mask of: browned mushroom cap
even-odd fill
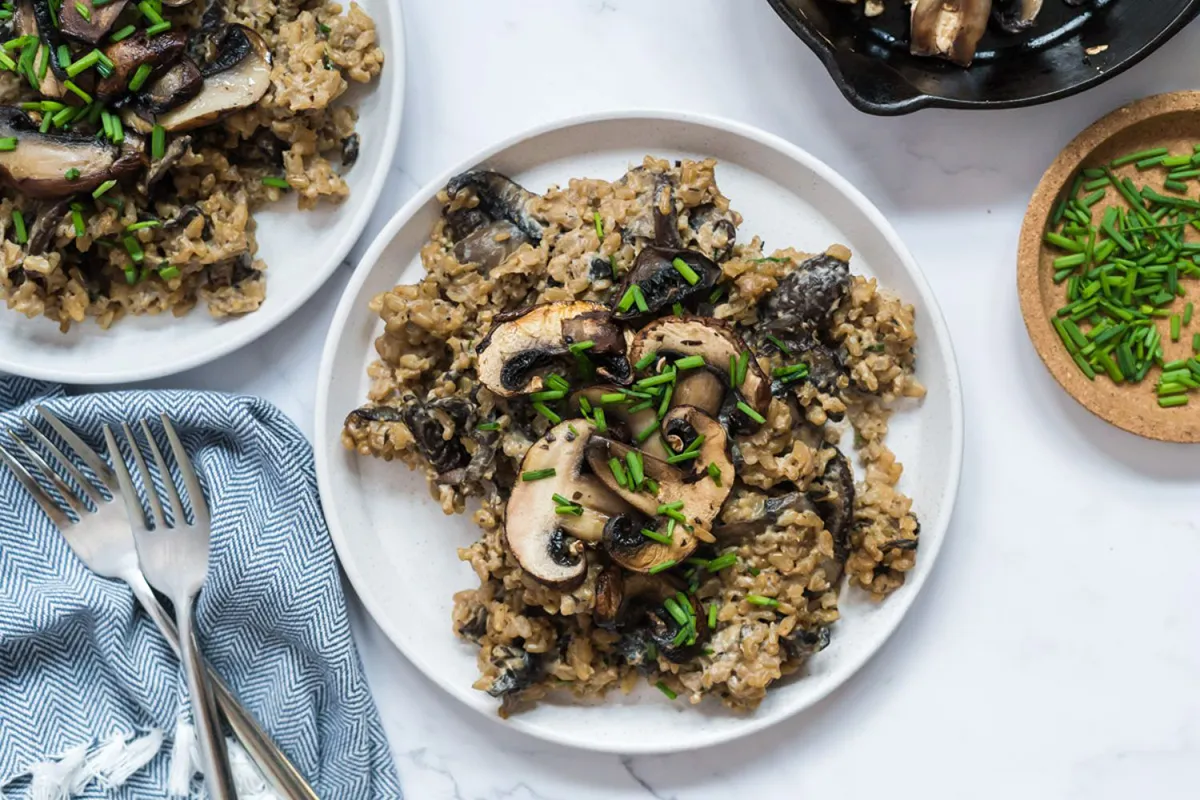
[[[178,62],[185,51],[187,40],[185,33],[174,31],[167,32],[148,38],[144,32],[140,31],[132,36],[108,45],[103,52],[113,64],[113,72],[98,83],[96,91],[102,98],[114,97],[124,92],[133,76],[142,65],[147,64],[152,68],[149,79],[156,79]]]
[[[668,598],[673,597],[682,587],[665,574],[626,574],[617,565],[611,565],[599,573],[597,578],[593,618],[600,627],[609,629],[622,627],[628,623],[637,623],[636,607],[643,604],[660,605]]]
[[[8,185],[33,198],[54,198],[91,190],[106,180],[127,178],[136,174],[144,164],[144,155],[131,139],[129,148],[118,148],[94,137],[69,134],[41,134],[35,124],[22,110],[4,105],[0,110],[0,138],[14,137],[19,145],[13,150],[0,153],[0,178]],[[65,176],[69,170],[78,170],[78,177],[69,181]]]
[[[93,0],[79,0],[79,2],[63,2],[59,8],[60,29],[66,36],[95,45],[107,34],[127,5],[130,0],[113,0],[103,4],[93,5]],[[87,8],[88,14],[86,18],[80,13],[79,6]]]
[[[527,451],[506,509],[505,538],[509,549],[525,571],[538,581],[559,588],[570,588],[582,581],[587,569],[582,542],[599,542],[610,516],[626,511],[629,507],[592,477],[581,473],[588,439],[595,428],[585,420],[568,420],[554,427]],[[559,513],[555,495],[559,495],[580,506],[579,513]]]
[[[480,380],[493,392],[504,398],[542,390],[543,378],[540,373],[570,355],[570,345],[590,341],[594,344],[586,350],[586,358],[596,366],[599,376],[617,383],[629,383],[632,371],[626,358],[623,334],[613,321],[607,308],[600,304],[580,301],[540,304],[515,316],[503,315],[479,345],[477,368]]]
[[[993,0],[914,0],[911,9],[911,51],[914,55],[943,57],[962,66],[969,66],[973,60],[979,42],[985,33]]]
[[[616,562],[626,569],[636,573],[645,573],[657,566],[665,563],[681,561],[694,551],[698,543],[697,538],[682,525],[673,526],[670,542],[661,542],[645,535],[642,530],[655,530],[655,524],[648,518],[636,513],[627,513],[610,518],[604,528],[602,542],[605,552]],[[663,525],[656,532],[665,537],[667,527]]]
[[[662,430],[668,444],[677,452],[685,452],[691,449],[697,449],[698,457],[682,464],[683,481],[679,490],[689,516],[704,520],[703,525],[707,528],[717,516],[732,488],[735,478],[735,468],[728,452],[728,440],[725,430],[719,422],[699,409],[689,406],[680,406],[669,411],[662,421]],[[714,479],[710,469],[718,473]],[[696,440],[700,438],[700,444],[696,446]]]
[[[199,92],[185,102],[161,114],[145,108],[144,115],[149,115],[168,132],[185,131],[211,124],[226,114],[248,107],[258,102],[270,87],[271,53],[264,40],[255,32],[241,25],[230,25],[218,46],[218,58],[199,69],[204,78]],[[157,83],[171,77],[171,85],[147,87],[149,94],[173,100],[194,85],[194,75],[186,68],[173,76],[170,70]]]
[[[190,58],[185,56],[151,82],[147,84],[137,99],[139,111],[165,116],[169,112],[196,98],[204,89],[205,82],[200,70]],[[193,125],[174,125],[171,130],[179,131],[198,127],[204,123]],[[135,125],[136,130],[146,126]]]
[[[636,334],[629,348],[629,361],[638,364],[646,354],[655,353],[661,356],[685,357],[695,355],[701,356],[707,369],[720,379],[726,387],[732,387],[758,415],[765,415],[771,400],[771,383],[759,366],[756,359],[745,343],[729,324],[713,318],[692,316],[676,317],[660,318],[649,324]],[[740,386],[734,387],[734,381],[730,374],[731,359],[735,362],[741,360],[747,363],[746,375]],[[707,406],[710,398],[704,398]]]
[[[684,373],[677,379],[671,402],[673,406],[690,406],[695,407],[714,417],[719,413],[726,390],[725,386],[719,378],[708,370],[698,370]]]

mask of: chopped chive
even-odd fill
[[[652,424],[636,435],[635,436],[635,441],[639,444],[643,443],[651,437],[657,430],[657,424]]]
[[[1142,160],[1159,156],[1165,156],[1170,152],[1166,147],[1150,149],[1126,155],[1111,162],[1110,166],[1114,169]]]
[[[768,333],[765,338],[777,347],[784,356],[791,356],[791,351],[784,343],[774,336]]]
[[[152,130],[151,141],[151,149],[152,159],[155,161],[161,160],[165,154],[165,130],[162,125],[155,124]]]
[[[715,602],[709,604],[707,614],[707,624],[710,629],[715,629],[717,622],[718,604]]]
[[[147,220],[129,224],[125,229],[126,232],[135,232],[140,230],[152,228],[161,226],[162,223],[158,220]]]
[[[80,210],[74,209],[72,212],[73,225],[77,238],[82,238],[86,233],[86,227]]]
[[[669,511],[674,510],[681,510],[684,506],[684,501],[680,500],[669,503],[660,504],[656,511],[656,513],[660,515],[665,514]]]
[[[692,355],[674,362],[677,370],[683,370],[692,369],[703,366],[706,363],[702,355]]]
[[[648,352],[634,364],[635,370],[642,370],[649,366],[657,357],[657,353],[653,352]]]
[[[103,195],[117,185],[117,181],[113,179],[109,179],[100,184],[92,193],[92,197],[95,199],[99,199]]]
[[[552,401],[559,400],[565,397],[566,392],[559,390],[545,390],[531,393],[528,398],[533,401]]]
[[[672,308],[673,313],[676,317],[680,317],[684,316],[684,310],[682,304],[678,302],[674,302]]]
[[[261,179],[261,183],[266,186],[282,189],[291,189],[290,185],[286,179],[273,176],[265,176]]]
[[[700,281],[700,276],[681,258],[674,258],[672,265],[684,278],[690,285],[695,285]]]
[[[748,594],[745,599],[750,603],[757,606],[764,607],[776,608],[779,606],[779,602],[775,599],[755,594]]]
[[[649,309],[640,286],[635,284],[630,288],[632,289],[634,301],[639,311],[643,312],[647,312]]]
[[[1182,322],[1184,326],[1190,325],[1194,312],[1194,304],[1191,302],[1187,302],[1184,308],[1182,319]]]
[[[521,476],[522,481],[530,482],[556,476],[556,468],[551,467],[543,469],[523,472]]]
[[[765,423],[765,418],[742,400],[737,403],[737,408],[750,418],[759,424]]]
[[[18,137],[5,137],[0,139],[0,151],[5,152],[16,150],[18,143]]]
[[[724,286],[717,286],[710,294],[708,298],[709,304],[715,305],[721,297],[724,291]]]
[[[643,528],[641,532],[645,537],[662,544],[669,545],[672,543],[672,538],[658,532]]]
[[[715,573],[732,566],[737,562],[737,553],[729,552],[715,558],[709,561],[705,569],[711,573]]]
[[[1192,344],[1193,354],[1200,354],[1200,333],[1193,334]]]
[[[657,412],[657,418],[661,420],[665,417],[669,410],[675,386],[672,384],[668,384],[663,394]]]
[[[1159,397],[1157,401],[1159,406],[1163,408],[1168,408],[1182,406],[1187,404],[1190,398],[1185,394],[1163,397]]]
[[[647,477],[645,480],[645,488],[647,492],[653,495],[658,495],[660,488],[659,484],[654,479]],[[673,520],[668,523],[668,536],[673,532]]]
[[[72,65],[71,56],[69,47],[65,44],[60,44],[57,49],[56,52],[60,66],[65,69]]]
[[[568,346],[568,350],[575,355],[581,354],[587,350],[591,349],[595,346],[595,342],[592,340],[585,340],[585,341],[574,343]]]
[[[1158,156],[1149,157],[1136,162],[1136,168],[1139,170],[1145,170],[1163,163],[1165,156],[1160,155]]]
[[[629,488],[628,477],[620,460],[615,457],[611,457],[609,461],[609,467],[616,481],[621,488]]]
[[[666,460],[668,464],[675,464],[680,463],[698,458],[699,454],[695,452],[686,452],[670,456]]]
[[[63,86],[81,99],[86,103],[94,102],[92,96],[80,88],[73,82],[70,80],[63,81]]]
[[[678,697],[677,693],[660,680],[654,685],[670,700],[674,700]]]
[[[600,396],[600,403],[609,404],[622,402],[626,402],[628,398],[624,393],[605,393]]]
[[[637,381],[634,386],[638,388],[648,388],[669,383],[673,383],[676,379],[676,373],[674,369]]]
[[[74,6],[80,17],[87,21],[91,21],[91,9],[86,5],[78,0],[75,1]]]
[[[130,24],[121,28],[109,37],[110,41],[115,43],[127,38],[135,33],[137,29],[134,25]]]
[[[174,265],[162,268],[160,268],[158,272],[160,278],[164,280],[170,280],[180,276],[180,269]]]
[[[147,63],[143,63],[138,67],[129,83],[129,90],[135,92],[140,90],[150,75],[153,69],[151,65]]]
[[[618,310],[622,312],[626,312],[634,305],[634,287],[632,284],[625,292],[618,304]]]
[[[28,240],[26,226],[22,212],[14,209],[12,213],[12,220],[14,225],[15,237],[18,244],[25,244]]]
[[[748,370],[750,359],[750,355],[749,351],[742,351],[738,358],[736,367],[737,371],[734,386],[740,386],[744,383]]]
[[[92,50],[78,60],[70,64],[66,69],[66,74],[70,77],[75,77],[86,70],[95,66],[100,59],[100,52],[97,50]]]
[[[651,567],[647,570],[648,574],[657,574],[675,566],[677,562],[673,559],[669,559]]]
[[[170,30],[173,24],[169,21],[165,21],[152,25],[145,30],[147,37],[152,37]]]
[[[1181,318],[1179,314],[1174,314],[1169,318],[1170,336],[1172,341],[1179,341],[1181,334]]]
[[[127,235],[121,238],[125,248],[134,262],[139,263],[143,261],[144,257],[144,253],[139,242],[132,236]]]
[[[477,430],[484,431],[495,431],[500,429],[500,424],[496,422],[485,422],[477,425]]]
[[[536,412],[544,417],[554,425],[558,424],[562,421],[560,416],[551,410],[544,404],[540,402],[534,402],[532,405]]]
[[[626,455],[626,460],[631,488],[635,490],[640,489],[644,481],[643,462],[641,453],[637,451],[629,451]]]
[[[664,600],[663,606],[671,616],[680,625],[686,625],[689,621],[689,615],[683,610],[683,605],[690,606],[685,597],[681,603],[676,597],[669,597]]]
[[[718,487],[721,487],[721,473],[720,469],[715,462],[710,462],[706,468],[709,476]]]
[[[604,239],[604,233],[602,216],[599,211],[594,211],[593,218],[595,230],[598,240],[602,243]]]
[[[157,24],[164,20],[155,5],[147,0],[141,0],[141,2],[137,3],[137,7],[151,24]]]

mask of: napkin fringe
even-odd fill
[[[191,797],[192,778],[201,773],[199,753],[194,727],[182,716],[177,721],[170,756],[167,789],[168,797]],[[230,759],[231,773],[239,800],[282,800],[263,778],[247,753],[237,741],[226,738],[226,746]]]
[[[71,748],[57,756],[31,765],[21,773],[0,784],[0,789],[28,775],[31,779],[29,797],[33,800],[66,800],[83,792],[94,780],[105,789],[119,788],[135,773],[155,757],[163,744],[163,732],[154,728],[140,734],[116,732],[94,749],[86,742]]]

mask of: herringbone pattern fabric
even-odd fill
[[[197,611],[205,651],[212,663],[324,798],[354,800],[401,797],[394,766],[351,636],[335,556],[320,510],[310,445],[279,410],[255,398],[196,392],[132,392],[66,397],[57,386],[0,376],[0,429],[15,424],[18,416],[33,418],[32,401],[43,401],[99,452],[104,452],[100,424],[169,412],[198,466],[213,509],[213,537],[209,580]],[[0,780],[78,744],[152,727],[172,732],[178,710],[180,673],[164,642],[123,584],[101,579],[87,571],[7,470],[0,467]],[[92,786],[84,797],[148,798],[165,796],[168,746],[161,754],[114,795]],[[9,788],[22,798],[22,783]]]

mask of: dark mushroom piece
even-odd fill
[[[785,512],[790,511],[801,513],[810,511],[816,513],[816,507],[805,492],[793,491],[785,494],[766,498],[760,511],[750,519],[714,526],[711,533],[723,544],[748,541],[765,532],[780,519]]]
[[[602,547],[611,559],[633,573],[647,573],[653,568],[664,563],[681,561],[694,551],[699,541],[682,525],[675,525],[670,543],[659,542],[643,534],[642,530],[655,530],[655,524],[651,518],[633,512],[616,515],[610,518],[603,529]]]
[[[771,393],[776,396],[782,396],[793,390],[797,390],[808,382],[825,394],[835,394],[849,385],[849,375],[840,352],[819,340],[815,335],[803,330],[798,330],[782,336],[771,334],[784,343],[788,351],[785,357],[788,361],[802,363],[809,367],[805,376],[786,376],[773,379]],[[776,346],[774,342],[764,338],[760,346],[764,348]]]
[[[473,263],[478,265],[485,273],[504,262],[524,244],[530,241],[517,226],[505,219],[480,226],[457,241],[453,249],[456,260],[463,264]]]
[[[707,297],[722,274],[719,266],[704,254],[697,251],[646,245],[638,254],[631,269],[613,295],[615,317],[623,321],[650,318],[672,308],[677,303],[686,308]],[[632,288],[636,285],[640,291],[647,308],[643,312],[633,299]]]
[[[26,251],[31,255],[35,255],[43,253],[50,249],[54,242],[54,235],[58,225],[68,213],[70,203],[69,199],[63,199],[50,203],[43,203],[38,209],[36,218],[29,230],[29,238]]]
[[[104,50],[104,54],[113,63],[113,71],[106,77],[102,78],[96,87],[97,94],[103,98],[112,98],[124,93],[135,73],[145,64],[151,67],[150,80],[156,79],[166,72],[184,56],[187,38],[183,32],[169,31],[149,38],[142,30],[129,37],[108,45]]]
[[[58,99],[68,94],[62,82],[67,78],[64,68],[58,63],[58,45],[64,43],[60,32],[53,22],[53,16],[48,5],[48,0],[21,0],[15,10],[13,18],[13,30],[19,36],[33,36],[39,40],[32,63],[40,65],[49,57],[49,67],[39,80],[37,89],[43,97]],[[68,99],[74,99],[73,93]],[[44,36],[42,30],[46,31]]]
[[[424,403],[414,396],[405,397],[403,406],[366,406],[351,412],[346,422],[349,427],[362,422],[399,422],[408,427],[421,454],[438,473],[444,473],[466,465],[469,461],[469,455],[457,437],[445,438],[445,425],[435,412],[440,412],[454,424],[457,433],[465,430],[469,424],[473,408],[468,402],[460,398],[447,398]]]
[[[146,174],[145,185],[148,189],[156,185],[187,152],[193,138],[187,134],[173,139],[166,145],[163,155],[160,159],[152,162]]]
[[[241,25],[229,25],[219,43],[217,58],[199,68],[187,57],[145,89],[146,105],[137,107],[137,114],[125,114],[122,118],[137,126],[131,117],[141,116],[153,123],[159,124],[168,132],[185,131],[211,124],[227,114],[252,106],[260,100],[270,86],[271,54],[264,40],[255,32]],[[196,82],[194,68],[202,75],[199,91],[194,92]],[[170,110],[154,111],[168,105]]]
[[[992,0],[915,0],[911,7],[911,40],[910,49],[913,55],[942,57],[966,68],[972,63],[979,42],[985,33],[992,5]]]
[[[586,574],[587,566],[583,551],[583,542],[599,543],[611,518],[626,511],[628,506],[610,493],[592,476],[583,474],[584,454],[594,426],[584,420],[568,420],[554,427],[527,451],[506,508],[505,537],[508,548],[526,573],[539,582],[559,589],[569,589],[579,584]],[[559,513],[555,494],[578,506],[578,513]]]
[[[652,655],[661,654],[670,661],[683,662],[698,654],[709,634],[706,615],[699,613],[699,605],[696,600],[683,592],[683,587],[665,575],[624,574],[617,566],[610,566],[598,574],[593,619],[600,628],[624,632],[617,649],[623,660],[635,666],[649,665],[657,661]],[[685,641],[676,642],[681,626],[662,606],[670,600],[686,613],[689,608],[696,621],[696,640],[689,644]]]
[[[529,203],[537,197],[506,176],[497,172],[485,170],[474,170],[454,176],[446,186],[447,194],[453,199],[466,190],[472,192],[478,201],[479,206],[490,219],[495,221],[506,220],[514,225],[533,243],[540,243],[543,233],[543,223],[528,210]]]
[[[356,162],[359,156],[360,151],[361,139],[359,133],[353,133],[342,140],[341,160],[341,164],[343,172],[350,169]]]
[[[204,79],[199,69],[190,58],[184,57],[147,85],[138,95],[136,100],[137,112],[131,111],[132,127],[144,133],[153,126],[144,119],[144,114],[158,115],[167,113],[196,98],[204,89]],[[183,130],[198,126],[176,126],[171,130]]]
[[[570,351],[571,345],[590,341],[593,345],[585,351],[587,359],[594,364],[599,377],[614,383],[628,384],[632,377],[632,370],[625,356],[625,340],[620,328],[614,323],[607,308],[597,303],[571,301],[539,305],[513,315],[501,315],[492,329],[478,346],[477,374],[486,387],[499,396],[508,397],[539,391],[544,387],[542,372],[566,358],[573,364],[575,360]]]
[[[470,617],[457,624],[456,633],[462,638],[478,643],[487,631],[487,627],[489,615],[486,605],[480,604],[475,608]]]
[[[844,564],[851,548],[851,536],[854,518],[855,486],[853,470],[848,460],[838,448],[834,447],[834,455],[827,463],[822,477],[814,486],[813,500],[826,528],[834,539],[835,558]],[[836,582],[827,570],[826,578],[832,583]],[[840,578],[840,569],[836,577]]]
[[[37,125],[20,109],[3,105],[0,109],[0,138],[13,137],[19,140],[20,146],[10,151],[0,152],[0,181],[30,197],[37,198],[57,198],[92,190],[108,179],[124,180],[137,174],[144,167],[145,157],[131,138],[127,147],[118,148],[92,136],[40,133]],[[70,171],[78,176],[72,181],[65,176]]]
[[[789,634],[780,638],[781,643],[789,660],[794,661],[803,661],[828,647],[831,637],[831,631],[826,625],[813,630],[797,627]]]
[[[487,690],[488,694],[496,698],[504,698],[522,691],[534,683],[541,674],[541,665],[539,659],[522,648],[505,645],[497,645],[492,648],[489,660],[498,672]]]
[[[95,46],[111,29],[128,4],[129,0],[111,0],[105,4],[94,5],[92,0],[79,0],[79,2],[63,2],[59,8],[59,23],[62,33],[69,37]],[[78,10],[81,5],[88,12],[86,17]]]
[[[794,338],[798,331],[823,331],[829,328],[834,312],[849,292],[851,281],[849,266],[849,253],[843,246],[835,245],[825,253],[805,260],[781,280],[778,286],[763,302],[761,316],[764,322],[762,330],[783,339]]]
[[[1003,31],[1014,34],[1023,32],[1034,25],[1043,5],[1043,0],[993,0],[992,18]]]
[[[688,217],[688,225],[701,249],[705,249],[711,254],[711,258],[718,263],[722,263],[730,258],[736,243],[736,220],[731,210],[721,211],[713,202],[693,208]]]
[[[679,317],[669,316],[651,322],[634,336],[629,349],[629,361],[636,364],[647,354],[655,353],[662,357],[684,357],[696,355],[703,357],[705,369],[718,379],[723,386],[722,399],[718,404],[720,416],[733,433],[756,429],[756,422],[736,405],[742,400],[758,415],[765,416],[771,401],[771,382],[760,368],[754,355],[729,323],[706,317]],[[713,403],[710,383],[707,388],[696,386],[697,392],[705,410],[710,410]],[[746,375],[739,386],[730,372],[732,361],[746,364]]]

